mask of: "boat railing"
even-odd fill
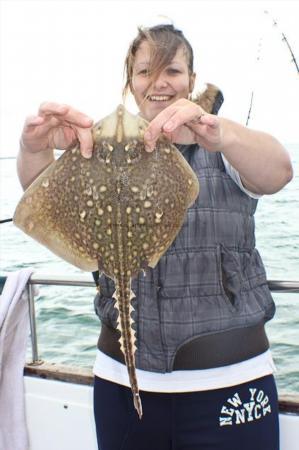
[[[67,286],[90,287],[95,287],[94,281],[86,276],[82,275],[63,276],[53,275],[45,275],[33,274],[29,280],[27,285],[29,301],[30,327],[31,331],[32,361],[30,364],[39,364],[38,345],[37,341],[36,322],[34,295],[33,285],[54,285]],[[272,280],[268,280],[268,285],[271,292],[276,293],[299,293],[299,281]]]

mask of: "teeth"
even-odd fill
[[[168,96],[151,96],[148,98],[152,101],[166,101],[170,99],[172,97]]]

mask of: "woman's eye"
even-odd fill
[[[173,68],[168,68],[167,71],[169,74],[177,74],[181,72],[177,69]]]
[[[147,69],[143,69],[139,71],[138,74],[148,76],[149,75],[149,71]]]

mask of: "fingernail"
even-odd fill
[[[149,145],[145,145],[145,150],[148,152],[152,152],[153,151],[153,147],[152,149]]]
[[[90,159],[92,156],[92,150],[86,150],[83,155],[85,158]]]

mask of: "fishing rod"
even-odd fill
[[[253,106],[254,90],[252,90],[251,95],[250,103],[248,112],[247,116],[246,125],[247,127],[250,119],[250,118],[252,107]],[[256,60],[256,64],[258,64],[260,60],[261,51],[262,47],[262,38],[260,38],[258,45],[257,55]]]
[[[276,27],[280,33],[282,37],[282,41],[284,42],[287,47],[289,52],[290,52],[292,58],[291,60],[294,64],[298,75],[299,73],[299,66],[297,62],[296,58],[290,43],[286,36],[284,32],[278,29],[278,22],[271,16],[270,15],[269,11],[265,10],[264,9],[264,14],[269,15],[271,18],[273,27]],[[254,94],[254,90],[252,90],[249,108],[246,122],[246,126],[248,126],[252,109],[253,103]],[[259,45],[257,55],[257,63],[260,59],[260,56],[262,44],[262,37],[259,42]]]
[[[7,222],[11,222],[14,220],[11,218],[6,219],[0,220],[0,224],[2,224]]]
[[[278,30],[280,33],[282,37],[282,41],[285,42],[286,45],[292,57],[292,60],[291,60],[294,64],[296,68],[297,74],[299,74],[299,68],[295,55],[289,42],[285,34],[280,30]],[[271,16],[270,15],[269,11],[265,10],[264,12],[265,14],[270,16],[272,20],[272,25],[278,29],[278,22]]]

